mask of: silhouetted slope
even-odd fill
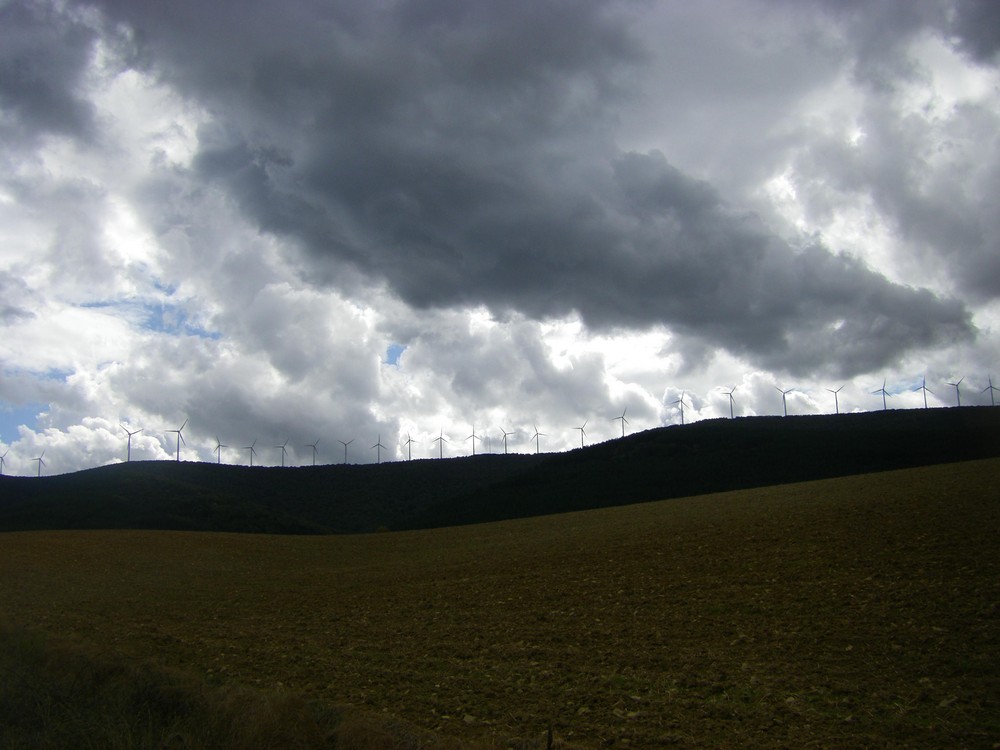
[[[131,462],[49,477],[0,477],[0,530],[111,528],[131,528],[280,533],[349,533],[395,527],[403,520],[458,493],[482,489],[516,475],[545,457],[488,455],[465,459],[429,460],[371,465],[338,465],[289,468],[236,466],[188,462]]]
[[[337,533],[453,525],[553,513],[1000,455],[1000,410],[983,407],[858,413],[836,416],[766,417],[703,421],[688,426],[660,428],[562,454],[499,455],[367,465],[338,465],[294,468],[250,467],[181,462],[133,462],[51,477],[0,477],[0,530],[108,528],[135,528],[282,533]]]
[[[544,464],[482,491],[451,499],[411,519],[414,528],[473,523],[750,488],[1000,455],[1000,409],[974,407],[961,409],[907,410],[825,416],[771,417],[708,420],[681,427],[662,428],[563,454],[555,454]]]

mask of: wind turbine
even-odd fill
[[[387,447],[380,443],[380,434],[379,434],[377,443],[370,448],[377,450],[377,463],[381,464],[380,463],[380,454],[381,450]]]
[[[407,449],[408,461],[412,459],[411,446],[414,441],[411,438],[409,433],[407,433],[407,440],[403,444]]]
[[[924,407],[926,409],[928,408],[927,397],[927,392],[934,393],[926,387],[926,379],[925,375],[922,379],[922,385],[914,390],[919,390],[923,391],[923,395]]]
[[[959,385],[964,381],[964,376],[956,382],[951,382],[945,383],[955,387],[956,391],[957,405],[959,407],[961,406],[960,393]]]
[[[826,390],[834,394],[835,398],[835,413],[839,416],[839,393],[843,388],[847,384],[842,385],[836,389],[831,389],[827,388]]]
[[[309,447],[312,448],[313,456],[312,464],[314,467],[316,463],[317,447],[321,439],[317,439],[313,444],[305,444],[305,447]]]
[[[626,436],[625,435],[625,425],[629,423],[625,416],[627,409],[627,407],[623,412],[621,416],[615,418],[611,421],[621,421],[622,437]]]
[[[130,462],[131,441],[131,437],[135,434],[142,432],[142,428],[135,431],[131,431],[126,428],[124,424],[120,423],[120,427],[127,433],[127,462]]]
[[[507,447],[507,441],[508,435],[513,433],[508,433],[504,428],[500,427],[500,429],[503,434],[502,438],[504,447],[504,453],[506,456],[508,452]]]
[[[217,454],[217,463],[221,465],[221,449],[229,446],[222,444],[220,440],[217,435],[217,445],[215,451]]]
[[[886,381],[884,378],[883,385],[879,390],[872,391],[872,395],[881,393],[883,401],[883,411],[887,410],[887,406],[886,397],[891,394],[888,393],[885,387]]]
[[[737,387],[738,386],[734,386],[731,390],[725,393],[729,397],[730,411],[730,416],[732,420],[734,417],[734,397],[733,395]]]
[[[250,466],[253,467],[253,460],[256,453],[255,448],[256,438],[251,445],[243,447],[249,451]]]
[[[584,438],[586,434],[585,427],[589,420],[585,420],[582,426],[574,428],[581,432],[581,448],[585,447],[584,446]]]
[[[288,438],[284,443],[275,447],[281,450],[281,467],[284,467],[285,463],[285,459],[287,452],[286,445],[287,447]]]
[[[3,469],[5,464],[5,460],[6,456],[9,452],[9,447],[0,457],[0,475],[3,475]]]
[[[41,468],[44,463],[43,458],[45,451],[44,449],[40,456],[32,460],[38,462],[38,467],[37,476],[40,477],[41,473]]]
[[[186,446],[186,442],[183,438],[182,431],[186,425],[188,420],[186,418],[181,427],[175,430],[165,430],[166,433],[176,433],[177,435],[176,459],[179,463],[179,451],[181,442],[183,442]]]
[[[685,404],[684,397],[685,393],[682,391],[681,397],[676,400],[672,402],[672,406],[676,404],[680,406],[680,411],[681,423],[682,427],[685,423],[684,414],[684,408]]]
[[[994,392],[1000,389],[993,385],[991,375],[988,378],[988,385],[982,392],[990,391],[991,406],[995,406]]]
[[[443,438],[443,428],[440,433],[438,438],[431,441],[434,442],[438,442],[439,446],[439,458],[443,458],[443,442],[449,442],[447,439]]]
[[[537,426],[533,424],[533,427],[535,431],[532,437],[536,442],[536,456],[539,452],[540,446],[539,437],[546,435],[537,431]]]
[[[783,416],[787,417],[787,404],[786,397],[788,393],[792,392],[795,388],[784,390],[777,386],[774,387],[782,394],[783,410]]]
[[[352,440],[346,442],[341,440],[337,440],[344,446],[344,463],[347,464],[347,448],[350,444],[354,442],[354,439],[350,439]]]
[[[472,455],[475,456],[476,454],[476,441],[482,439],[476,436],[474,422],[472,428],[472,434],[465,439],[468,440],[472,439]]]

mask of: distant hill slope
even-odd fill
[[[972,407],[890,411],[833,416],[763,417],[704,421],[681,427],[660,428],[565,453],[534,455],[498,455],[366,465],[336,465],[288,468],[237,466],[182,462],[133,462],[51,477],[0,477],[0,530],[128,528],[280,533],[344,533],[447,526],[578,510],[932,464],[1000,456],[1000,408]]]

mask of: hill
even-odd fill
[[[277,726],[270,742],[235,739],[235,748],[445,748],[409,731],[410,725],[471,746],[541,750],[551,725],[555,750],[611,748],[910,748],[992,748],[1000,741],[1000,564],[995,537],[1000,521],[1000,457],[504,522],[395,533],[324,536],[132,531],[44,531],[0,534],[0,747],[227,747],[217,739],[201,745],[178,733],[180,727],[236,729],[291,719],[293,732]],[[311,743],[288,741],[309,729],[293,706],[307,702],[319,718],[345,705],[391,725],[388,741],[348,744],[343,731]],[[5,671],[4,657],[25,650],[3,646],[3,621],[81,643],[82,659],[37,659],[19,672]],[[104,668],[104,654],[179,671],[223,693],[206,705],[144,676],[129,682]],[[246,687],[289,698],[272,709],[242,698]],[[106,742],[102,728],[132,741]],[[149,726],[156,708],[165,721]],[[42,730],[58,741],[37,741]]]
[[[0,530],[127,528],[305,534],[427,528],[524,517],[880,471],[1000,456],[1000,410],[984,407],[889,411],[831,416],[763,417],[704,421],[685,426],[659,428],[565,453],[533,455],[498,455],[366,465],[336,465],[290,468],[237,466],[182,462],[133,462],[51,477],[0,477]]]

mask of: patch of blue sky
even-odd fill
[[[138,300],[112,300],[110,301],[96,301],[80,304],[84,308],[108,310],[129,321],[135,326],[151,331],[173,335],[195,336],[199,338],[216,340],[222,337],[220,333],[208,330],[192,322],[185,309],[180,305],[158,302],[145,302]]]
[[[191,321],[186,311],[182,306],[161,303],[144,305],[147,314],[143,325],[146,329],[172,335],[183,335],[215,340],[221,337],[220,332],[210,331]]]
[[[176,292],[178,287],[174,284],[168,284],[160,280],[154,279],[152,283],[154,288],[158,291],[163,293],[168,296],[173,296]]]
[[[396,343],[392,343],[387,347],[386,354],[385,363],[391,365],[398,365],[400,357],[407,347]]]
[[[37,430],[38,416],[49,409],[49,404],[33,403],[14,405],[0,401],[0,439],[6,446],[20,438],[19,427],[23,425],[32,430]]]

